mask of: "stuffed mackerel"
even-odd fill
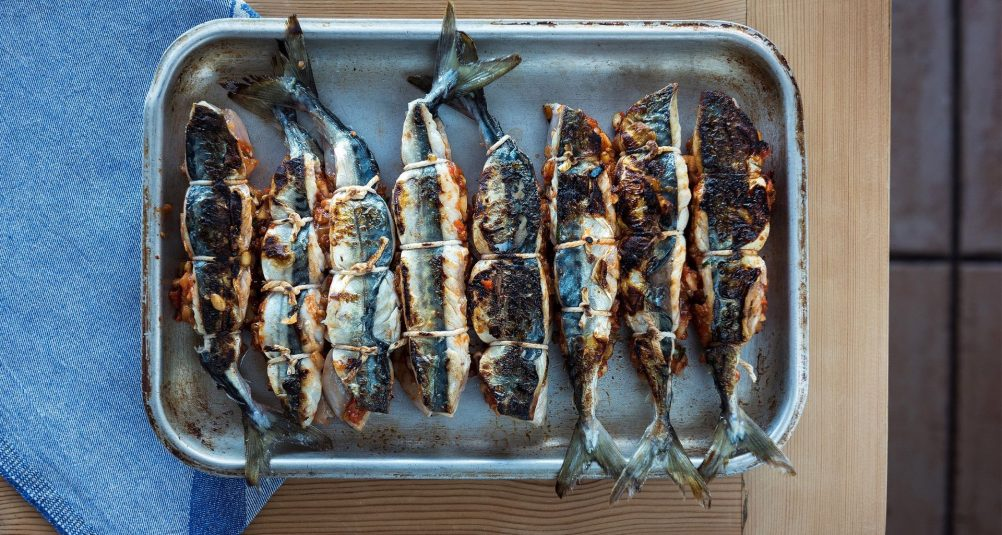
[[[404,168],[393,189],[392,208],[400,242],[399,285],[403,306],[407,352],[406,362],[413,375],[413,383],[403,383],[419,409],[426,414],[454,415],[460,394],[467,380],[470,362],[465,280],[469,252],[467,248],[467,195],[465,179],[460,169],[451,160],[451,152],[443,125],[437,114],[439,107],[449,99],[480,89],[515,67],[521,61],[516,55],[460,65],[458,54],[458,38],[453,7],[448,5],[437,49],[435,79],[427,95],[409,103],[403,129],[401,155]]]
[[[678,84],[671,84],[646,96],[614,118],[615,144],[620,153],[616,171],[617,208],[620,232],[620,267],[619,304],[631,332],[630,347],[632,358],[651,388],[655,417],[613,489],[612,502],[639,491],[656,462],[681,487],[687,487],[697,499],[708,506],[709,496],[705,484],[686,454],[670,420],[673,378],[686,364],[685,350],[675,340],[685,338],[688,317],[682,284],[686,258],[686,241],[683,234],[687,224],[690,194],[686,161],[681,154],[681,138],[677,107]]]
[[[622,454],[595,414],[598,378],[604,373],[613,349],[614,317],[619,275],[619,255],[617,247],[615,201],[609,171],[615,163],[610,141],[593,119],[580,110],[556,103],[544,105],[544,111],[551,125],[543,174],[544,180],[549,183],[551,238],[554,245],[554,273],[561,312],[562,347],[571,381],[578,420],[556,482],[556,492],[561,497],[571,490],[585,469],[594,461],[611,477],[618,478],[624,466]]]
[[[762,173],[762,165],[770,150],[755,127],[733,98],[721,92],[707,91],[701,95],[692,147],[696,165],[690,259],[698,274],[693,285],[699,287],[692,300],[697,329],[721,402],[721,415],[709,450],[699,470],[707,482],[721,473],[732,456],[740,449],[745,449],[759,459],[794,475],[794,469],[786,457],[769,437],[740,407],[736,389],[741,376],[739,368],[744,366],[754,381],[752,370],[740,357],[742,348],[762,327],[765,321],[767,277],[765,261],[758,254],[768,238],[775,191],[771,175]]]
[[[549,286],[546,263],[541,254],[547,206],[531,162],[488,110],[484,90],[478,90],[458,98],[458,109],[477,121],[487,150],[487,158],[480,176],[479,187],[473,203],[472,240],[478,259],[469,276],[468,289],[473,327],[481,341],[488,345],[479,360],[479,374],[485,399],[497,414],[540,425],[545,416],[550,331]],[[459,57],[461,64],[478,61],[475,43],[469,35],[459,31]],[[427,91],[432,85],[431,77],[416,77],[408,79],[415,85]]]
[[[379,174],[376,162],[364,141],[319,101],[301,29],[295,17],[290,17],[284,46],[289,58],[279,57],[285,72],[279,77],[255,79],[231,85],[230,96],[240,102],[259,101],[268,105],[299,109],[311,117],[324,144],[325,173],[335,190],[329,201],[314,207],[314,219],[319,228],[330,229],[319,241],[329,246],[327,258],[332,274],[324,323],[331,346],[323,371],[323,394],[339,417],[355,429],[362,430],[371,412],[388,413],[394,377],[389,353],[400,337],[399,304],[394,288],[394,278],[389,266],[394,253],[394,232],[388,206],[379,192]]]
[[[190,180],[181,214],[181,231],[184,247],[190,259],[178,283],[176,296],[180,319],[191,322],[196,332],[203,337],[203,343],[197,350],[202,365],[213,379],[240,408],[244,416],[245,476],[249,484],[256,485],[261,475],[267,473],[272,448],[277,441],[286,439],[320,448],[330,447],[330,440],[312,427],[302,430],[292,426],[288,419],[275,415],[253,399],[250,387],[238,369],[243,354],[240,331],[245,321],[251,290],[251,269],[255,254],[251,249],[253,232],[253,196],[246,179],[256,165],[246,130],[236,114],[202,101],[192,106],[185,134],[186,156],[183,170]]]

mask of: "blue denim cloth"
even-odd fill
[[[257,15],[239,0],[166,0],[150,2],[27,2],[0,0],[0,305],[0,473],[62,533],[238,533],[248,524],[281,482],[265,481],[260,489],[248,489],[242,480],[208,476],[183,465],[161,445],[147,422],[141,394],[140,286],[142,155],[142,118],[144,97],[161,54],[180,33],[212,18]]]

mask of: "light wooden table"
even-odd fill
[[[560,501],[553,496],[552,482],[348,481],[297,480],[284,485],[252,524],[247,533],[330,532],[474,531],[635,533],[679,530],[684,533],[882,533],[885,523],[886,455],[887,442],[888,218],[890,132],[890,0],[667,0],[654,5],[637,0],[480,2],[456,0],[461,18],[721,19],[747,24],[768,36],[788,58],[800,86],[805,107],[810,209],[811,387],[806,411],[787,450],[800,475],[792,479],[766,469],[714,483],[714,509],[705,511],[681,499],[676,488],[666,481],[651,481],[636,499],[610,508],[607,503],[610,482],[583,483],[570,498]],[[439,18],[444,0],[251,0],[251,4],[264,16],[387,17]],[[0,483],[0,532],[51,533],[51,527],[4,483]]]

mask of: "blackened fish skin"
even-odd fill
[[[393,188],[392,207],[400,244],[398,275],[408,352],[406,360],[412,377],[402,383],[418,407],[426,414],[454,415],[470,366],[466,287],[465,281],[469,254],[468,244],[466,179],[458,166],[451,161],[451,151],[444,125],[436,112],[443,103],[482,88],[515,67],[521,59],[514,55],[490,60],[461,63],[454,11],[451,2],[447,7],[437,48],[435,77],[425,95],[409,103],[403,125],[400,157],[405,167]]]
[[[477,122],[487,149],[487,158],[480,175],[479,186],[473,201],[472,242],[478,259],[470,273],[467,286],[472,325],[479,338],[487,345],[479,361],[478,372],[482,382],[482,391],[489,406],[499,415],[540,424],[545,417],[548,366],[549,322],[549,287],[547,266],[541,254],[547,206],[531,162],[488,109],[484,90],[480,89],[449,102]],[[457,55],[461,64],[474,65],[478,60],[475,43],[469,35],[458,31]],[[430,77],[411,77],[411,81],[429,93],[434,85]]]
[[[593,119],[580,110],[554,103],[543,107],[551,123],[547,161],[542,172],[549,187],[551,238],[555,248],[554,271],[558,301],[561,307],[562,348],[573,389],[573,399],[579,418],[556,482],[556,492],[561,498],[573,488],[585,468],[596,461],[610,477],[618,477],[624,468],[624,461],[618,447],[594,414],[598,378],[603,374],[613,348],[614,317],[619,275],[619,256],[616,238],[615,200],[609,171],[613,165],[613,153],[610,142]]]
[[[388,354],[400,336],[398,299],[393,290],[395,283],[389,266],[397,246],[390,211],[384,199],[377,163],[370,149],[359,134],[343,122],[320,101],[301,27],[295,17],[290,17],[279,61],[282,71],[281,76],[251,79],[228,85],[230,96],[249,107],[264,104],[301,110],[313,120],[324,151],[324,170],[331,193],[313,207],[313,223],[317,230],[317,241],[332,272],[324,320],[326,336],[331,346],[323,370],[323,393],[336,414],[349,425],[358,430],[363,429],[371,412],[388,412],[394,376]]]
[[[762,166],[770,150],[751,121],[732,97],[716,90],[702,93],[693,143],[697,171],[693,199],[693,246],[690,260],[698,275],[699,288],[692,306],[706,361],[710,367],[721,402],[721,415],[710,447],[699,470],[707,482],[723,471],[730,458],[742,447],[761,460],[793,475],[793,466],[767,434],[740,407],[737,392],[742,349],[765,321],[767,279],[766,264],[759,254],[769,234],[769,225],[775,193],[771,175],[762,173]]]
[[[613,489],[611,502],[639,491],[654,466],[662,467],[683,490],[688,489],[704,504],[709,504],[709,496],[702,479],[689,459],[673,427],[670,417],[673,378],[686,366],[686,355],[675,339],[685,337],[686,324],[682,286],[686,252],[684,233],[688,220],[690,195],[687,164],[681,155],[677,103],[678,84],[671,84],[641,99],[613,120],[616,130],[615,144],[620,151],[616,172],[617,207],[621,236],[620,304],[631,332],[631,356],[650,387],[656,415]]]

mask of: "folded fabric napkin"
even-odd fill
[[[281,482],[265,481],[260,489],[248,489],[242,479],[217,478],[192,470],[173,457],[160,443],[148,424],[141,393],[140,276],[141,251],[142,123],[144,97],[161,54],[178,35],[201,22],[220,17],[255,17],[256,13],[240,0],[163,0],[156,2],[0,2],[0,118],[0,316],[0,473],[62,533],[238,533],[244,529]]]

